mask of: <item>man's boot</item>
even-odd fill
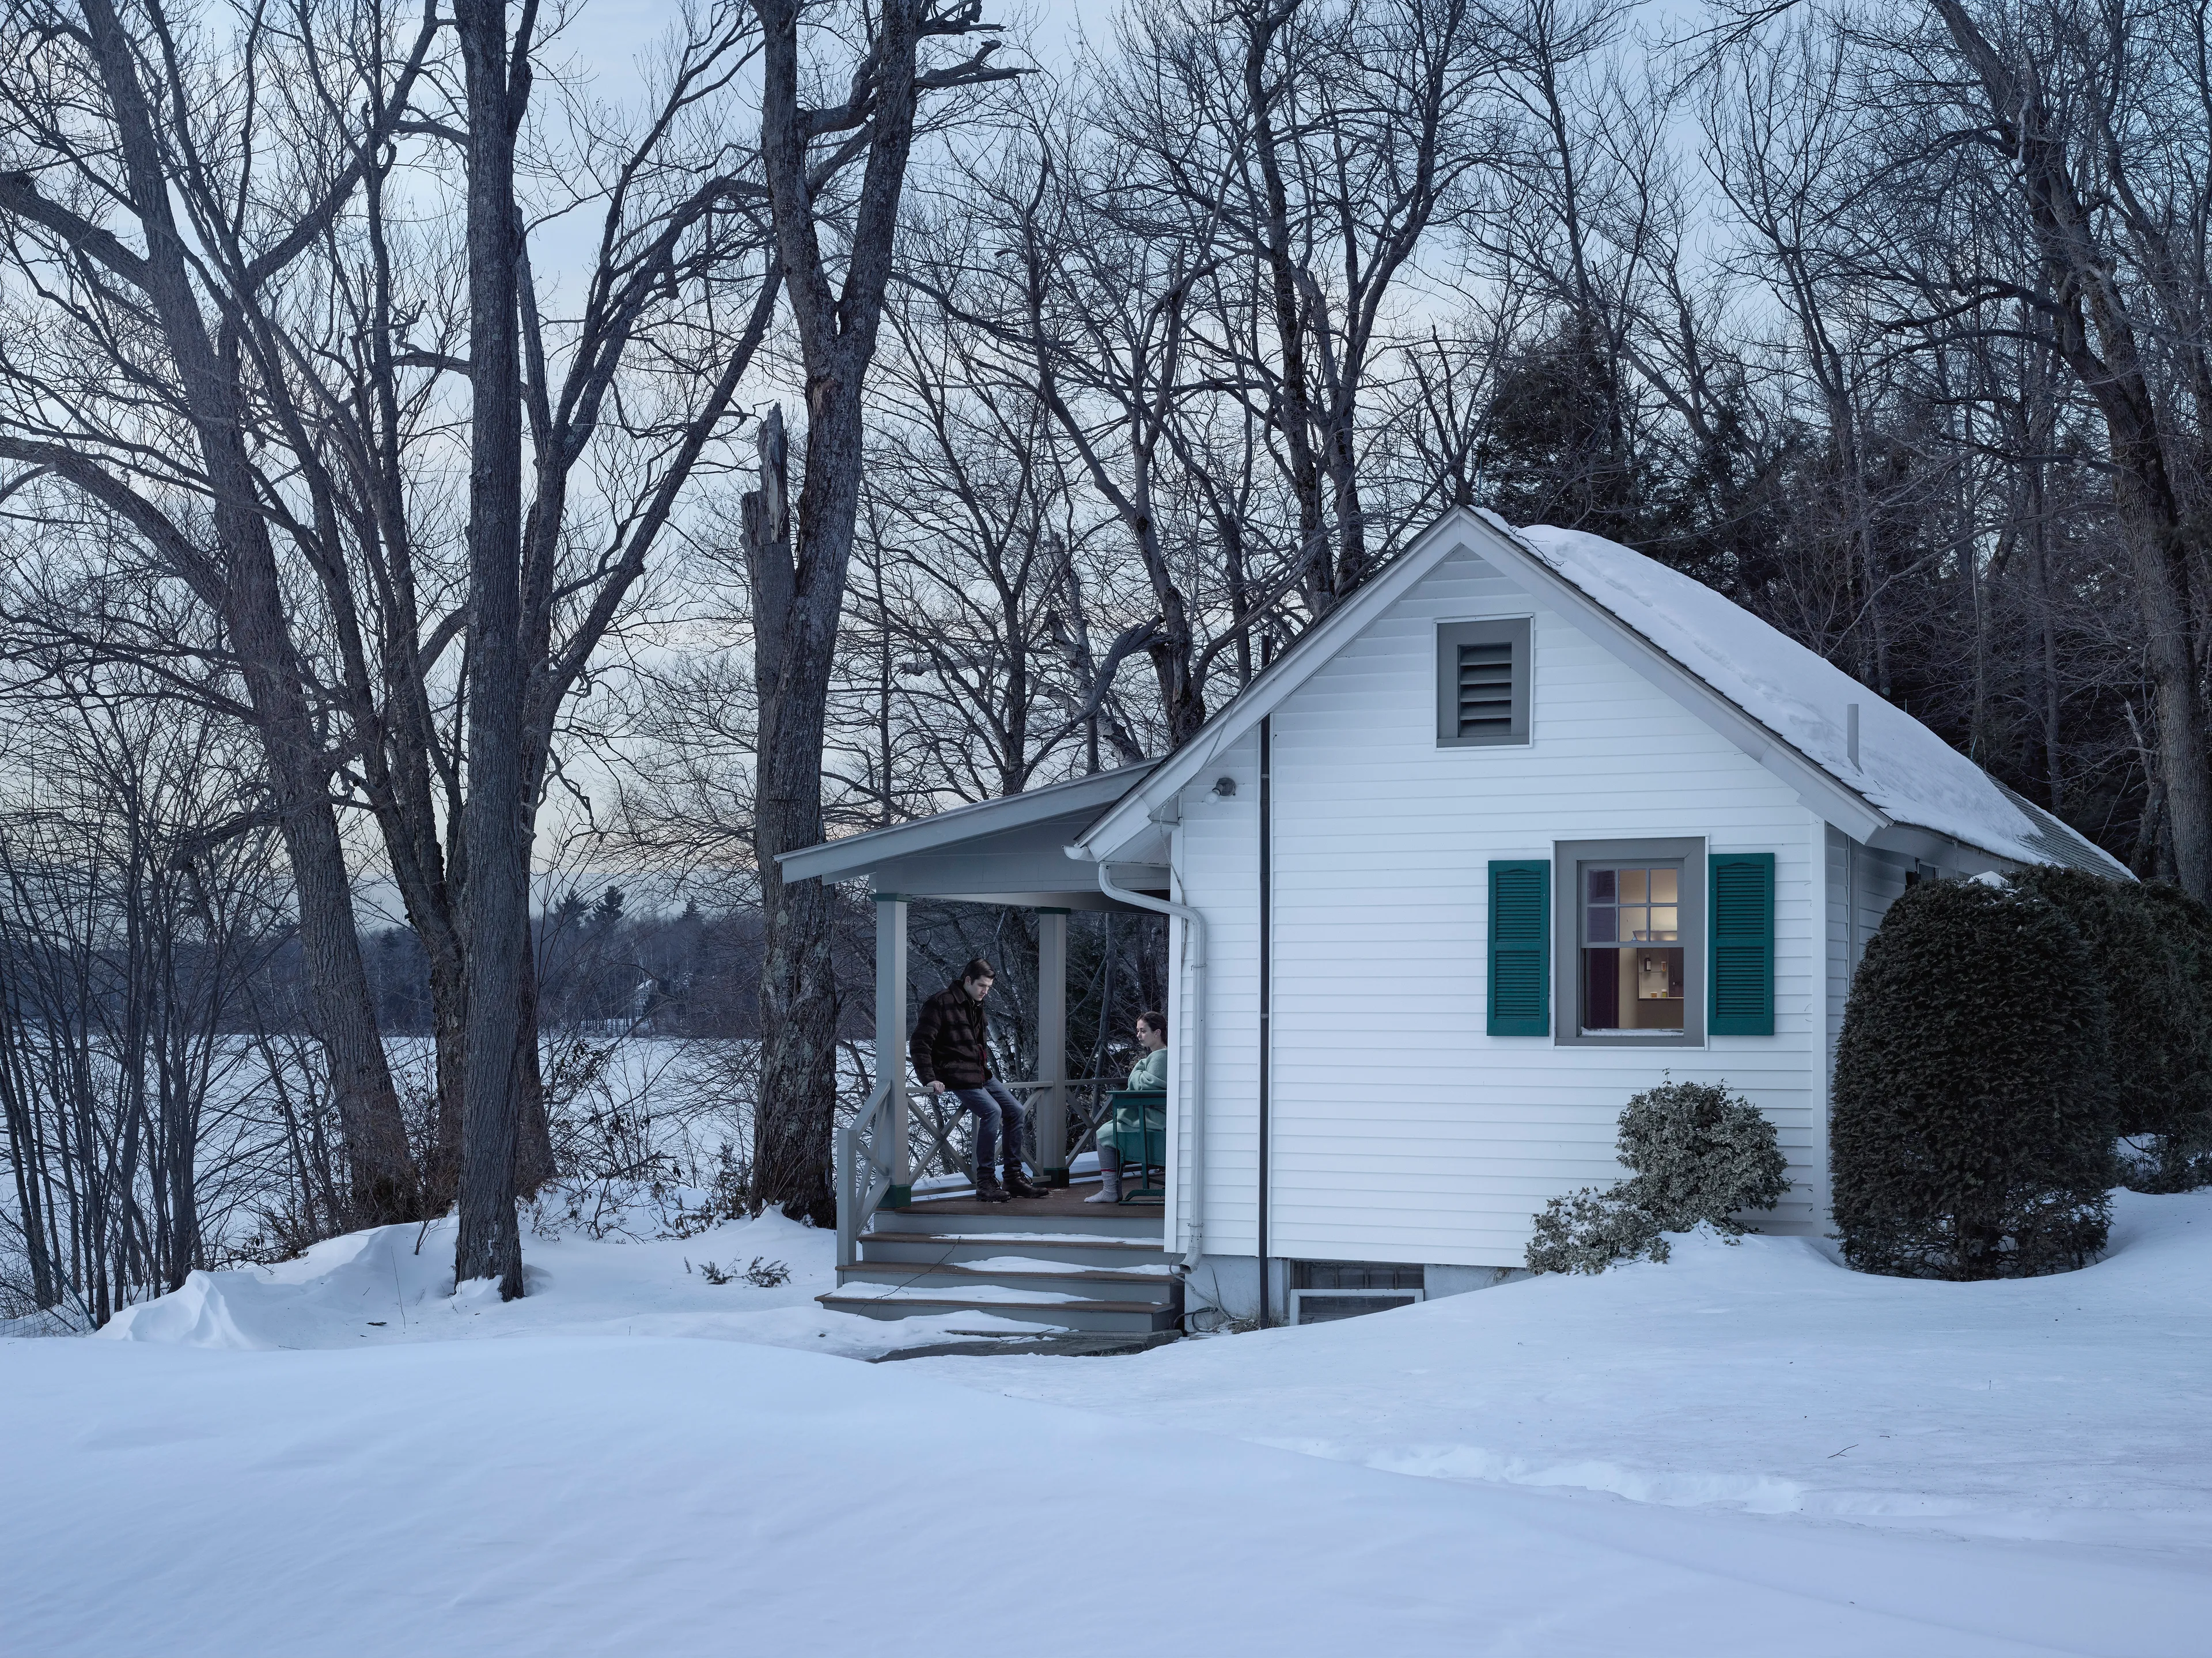
[[[1089,1204],[1117,1204],[1121,1201],[1120,1163],[1118,1152],[1110,1148],[1102,1148],[1098,1154],[1101,1179],[1100,1191],[1083,1199]]]
[[[1002,1203],[1009,1200],[1009,1193],[1000,1183],[989,1164],[979,1163],[974,1180],[974,1197],[976,1201],[985,1203]]]
[[[1036,1185],[1028,1179],[1018,1156],[1006,1159],[1003,1170],[1004,1189],[1012,1199],[1041,1199],[1049,1196],[1048,1189]]]

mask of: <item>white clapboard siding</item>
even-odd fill
[[[1618,1178],[1613,1127],[1627,1097],[1665,1076],[1727,1081],[1775,1121],[1796,1185],[1765,1230],[1814,1231],[1820,1081],[1830,1016],[1829,895],[1821,827],[1791,791],[1563,617],[1540,610],[1490,567],[1464,552],[1446,561],[1295,692],[1273,717],[1273,914],[1268,1253],[1271,1256],[1502,1266],[1520,1263],[1533,1215],[1550,1196]],[[1712,852],[1770,850],[1777,856],[1777,1035],[1717,1038],[1698,1048],[1603,1048],[1485,1034],[1487,865],[1492,858],[1550,857],[1556,841],[1703,836]],[[1186,899],[1203,908],[1212,932],[1206,1252],[1251,1254],[1257,1247],[1257,750],[1249,741],[1184,794],[1176,859]],[[1435,741],[1435,624],[1441,620],[1533,616],[1533,739],[1528,746],[1438,749]],[[1237,796],[1223,801],[1200,793],[1220,774],[1238,777]]]
[[[1224,751],[1183,797],[1173,857],[1182,898],[1206,915],[1208,931],[1207,1181],[1203,1218],[1206,1251],[1210,1254],[1256,1254],[1258,1152],[1259,872],[1259,787],[1256,736],[1249,736]],[[1190,1051],[1187,1013],[1180,1008],[1168,1010],[1180,1062],[1171,1104],[1178,1177],[1170,1180],[1170,1233],[1188,1246],[1182,1199],[1184,1172],[1189,1168],[1189,1121],[1182,1105],[1188,1096]],[[1211,793],[1217,778],[1235,778],[1236,794],[1224,798]],[[1177,953],[1171,982],[1180,984],[1182,941],[1179,926],[1171,944]]]

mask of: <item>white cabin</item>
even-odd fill
[[[1533,1217],[1552,1196],[1619,1179],[1613,1128],[1629,1096],[1667,1077],[1726,1082],[1771,1116],[1790,1163],[1791,1194],[1758,1229],[1808,1235],[1827,1229],[1829,1072],[1850,979],[1865,938],[1909,880],[2057,862],[2125,879],[2124,867],[1830,665],[1703,586],[1613,543],[1455,510],[1288,650],[1194,738],[1165,759],[825,845],[786,859],[787,876],[867,877],[883,903],[880,956],[902,956],[904,900],[954,896],[1060,910],[1124,905],[1172,911],[1170,1160],[1160,1240],[1195,1305],[1277,1322],[1322,1291],[1433,1296],[1484,1287],[1522,1266]],[[839,1188],[856,1236],[869,1209],[911,1201],[905,1108],[902,963],[879,962],[883,1054],[902,1057],[850,1137]],[[1058,1041],[1048,1031],[1036,1091],[1039,1169],[1066,1181],[1067,1095]]]

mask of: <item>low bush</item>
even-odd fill
[[[1968,1279],[2034,1275],[2081,1266],[2103,1246],[2108,1225],[2114,1130],[2106,999],[2081,931],[2062,908],[2030,888],[1957,880],[1915,885],[1897,899],[1868,945],[1849,999],[1836,1060],[1831,1135],[1835,1217],[1847,1260],[1857,1269],[1897,1275]]]
[[[789,1282],[791,1272],[787,1265],[781,1260],[769,1260],[756,1255],[747,1267],[739,1270],[734,1264],[726,1267],[711,1260],[702,1260],[698,1270],[708,1284],[718,1286],[740,1280],[755,1287],[766,1288],[779,1287]]]
[[[1772,1209],[1789,1188],[1785,1163],[1773,1125],[1751,1102],[1719,1084],[1669,1081],[1633,1097],[1620,1117],[1617,1157],[1632,1174],[1604,1192],[1588,1187],[1551,1201],[1537,1218],[1525,1260],[1532,1272],[1597,1272],[1619,1261],[1638,1259],[1665,1261],[1670,1251],[1662,1235],[1709,1224],[1732,1237],[1747,1230],[1734,1217],[1744,1211]]]

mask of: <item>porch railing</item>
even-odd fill
[[[916,1184],[937,1175],[962,1179],[971,1175],[972,1133],[963,1133],[963,1114],[957,1099],[923,1090],[878,1084],[851,1122],[836,1132],[834,1168],[837,1210],[837,1261],[840,1268],[857,1265],[859,1235],[897,1182],[899,1118],[905,1118],[908,1177]],[[1095,1147],[1097,1131],[1109,1109],[1108,1098],[1115,1079],[1093,1077],[1063,1081],[1067,1121],[1066,1158]],[[1002,1084],[1021,1096],[1054,1085],[1049,1080],[1034,1079]],[[1032,1141],[1024,1151],[1035,1167],[1034,1117],[1031,1114]]]
[[[935,1175],[958,1176],[970,1173],[970,1134],[963,1133],[963,1114],[951,1094],[934,1095],[925,1090],[908,1089],[910,1165],[918,1181]],[[1067,1116],[1066,1155],[1070,1159],[1092,1146],[1111,1084],[1105,1078],[1068,1078],[1064,1084]],[[1030,1092],[1052,1086],[1048,1080],[1028,1080],[1001,1084],[1026,1101]],[[1024,1148],[1024,1156],[1035,1165],[1034,1119],[1031,1115],[1032,1142]]]
[[[837,1237],[836,1264],[841,1272],[858,1263],[858,1238],[868,1218],[890,1192],[897,1171],[896,1155],[896,1090],[879,1084],[852,1122],[836,1130],[833,1174],[836,1183]]]

